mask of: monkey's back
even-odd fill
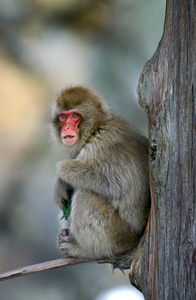
[[[119,215],[121,219],[130,225],[131,229],[135,232],[142,232],[146,223],[150,198],[148,172],[148,139],[137,130],[133,125],[114,115],[111,119],[101,126],[94,132],[89,141],[81,151],[77,158],[77,159],[85,161],[93,166],[94,172],[93,171],[94,177],[88,179],[99,182],[101,177],[102,187],[93,190],[98,194],[109,202],[113,207],[119,211]]]

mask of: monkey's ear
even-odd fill
[[[107,118],[111,116],[112,114],[112,113],[111,109],[107,103],[108,102],[106,102],[101,98],[97,100],[97,107],[99,111],[104,117],[104,114]]]
[[[102,113],[104,114],[104,109],[103,111],[102,105],[100,101],[98,101],[97,106],[98,110]]]

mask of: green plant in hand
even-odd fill
[[[62,205],[63,216],[62,216],[61,220],[64,218],[67,220],[70,215],[71,211],[71,202],[69,201],[63,200]]]

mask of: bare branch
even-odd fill
[[[106,263],[112,264],[114,269],[118,268],[122,270],[130,268],[133,258],[133,253],[135,253],[135,251],[123,255],[112,259],[93,260],[89,259],[78,259],[70,257],[69,257],[58,259],[48,261],[37,264],[27,266],[11,270],[0,274],[0,281],[1,281],[30,274],[56,268],[62,267],[67,265],[83,263],[87,262],[90,263],[90,262],[99,263],[103,264]],[[134,258],[134,259],[138,259],[135,256],[134,254]]]
[[[76,259],[68,257],[67,258],[63,258],[54,260],[48,261],[41,263],[23,267],[8,271],[0,274],[0,281],[6,280],[9,279],[16,277],[22,276],[34,273],[56,268],[61,267],[72,264],[77,264],[87,262],[99,262],[88,259]]]

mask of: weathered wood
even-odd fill
[[[132,258],[132,256],[128,254],[127,254],[118,258],[110,259],[93,260],[91,259],[67,257],[48,261],[32,265],[26,266],[0,273],[0,281],[2,281],[31,274],[48,270],[57,268],[62,267],[73,264],[88,263],[98,263],[103,264],[105,263],[112,264],[114,269],[118,268],[122,270],[127,269],[129,269]]]
[[[152,199],[152,204],[149,227],[146,232],[142,247],[138,251],[139,255],[134,258],[130,275],[131,279],[142,291],[146,299],[159,300],[167,299],[190,300],[195,299],[196,295],[195,285],[196,279],[196,207],[195,203],[196,193],[195,187],[196,165],[196,111],[195,88],[195,62],[194,31],[195,17],[194,0],[167,0],[165,23],[163,36],[157,50],[151,59],[146,64],[140,77],[138,88],[139,102],[146,111],[148,116],[150,145],[152,151],[150,165],[150,180]],[[141,263],[137,268],[138,258]],[[156,147],[156,156],[154,151]]]
[[[76,259],[68,257],[66,258],[57,259],[53,260],[44,262],[37,264],[27,266],[4,272],[0,274],[0,281],[22,276],[32,274],[38,272],[44,271],[61,267],[72,264],[76,264],[88,262],[93,262],[92,260],[88,260],[82,259],[84,260],[78,259]]]

